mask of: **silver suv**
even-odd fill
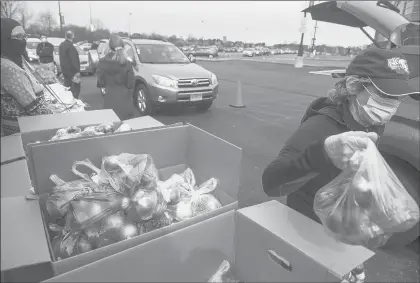
[[[206,110],[211,107],[213,100],[218,96],[218,82],[216,76],[211,72],[196,64],[194,58],[189,58],[179,49],[171,43],[165,41],[122,38],[125,44],[124,48],[133,64],[136,83],[134,95],[135,104],[144,115],[152,114],[156,108],[177,104],[177,105],[194,106],[202,110]],[[98,46],[97,51],[100,59],[109,52],[108,40],[101,40]]]

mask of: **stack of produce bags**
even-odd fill
[[[89,160],[75,162],[71,171],[82,179],[66,183],[53,174],[50,178],[56,185],[50,194],[45,197],[45,201],[53,252],[57,260],[66,258],[143,234],[156,229],[170,225],[175,222],[187,219],[212,210],[221,207],[220,202],[210,194],[217,187],[217,180],[213,178],[198,187],[195,186],[195,177],[191,170],[187,169],[183,174],[173,176],[166,182],[159,181],[158,172],[151,157],[146,154],[136,155],[125,153],[119,155],[104,157],[102,161],[101,169],[96,168]],[[78,171],[79,166],[86,166],[95,173],[91,176]]]
[[[317,192],[314,202],[314,211],[322,222],[327,233],[339,241],[352,245],[361,245],[374,250],[384,245],[394,233],[404,232],[415,226],[419,221],[419,207],[381,155],[376,146],[371,140],[367,139],[368,147],[363,150],[359,150],[350,158],[348,167],[337,177]]]
[[[105,123],[95,126],[88,126],[83,130],[77,126],[73,126],[57,130],[56,134],[49,141],[62,140],[81,137],[94,136],[112,133],[129,131],[132,130],[129,124],[123,123],[117,128],[116,124],[120,122],[115,123]]]

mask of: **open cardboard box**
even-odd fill
[[[44,282],[207,282],[225,259],[229,261],[236,279],[245,282],[340,282],[343,276],[375,254],[371,251],[359,246],[350,246],[336,241],[325,233],[321,225],[299,213],[276,201],[270,201],[265,203],[222,214],[121,252],[72,271],[50,279]]]
[[[1,198],[14,197],[19,196],[23,196],[27,195],[30,191],[29,191],[32,186],[31,181],[29,175],[27,163],[26,159],[21,159],[1,166]]]
[[[103,110],[87,111],[83,112],[65,113],[31,116],[19,117],[18,120],[22,138],[23,147],[26,151],[28,144],[38,142],[38,141],[43,142],[50,140],[54,136],[58,129],[65,128],[72,126],[79,126],[83,128],[89,126],[103,124],[101,123],[117,122],[122,123],[113,110],[109,109],[105,109]]]
[[[73,163],[87,158],[99,167],[103,156],[116,155],[124,152],[135,154],[147,153],[151,155],[157,168],[160,169],[160,179],[165,180],[175,173],[181,173],[188,167],[192,169],[196,177],[198,184],[212,177],[218,178],[220,184],[212,194],[224,205],[219,209],[145,234],[82,254],[58,261],[54,257],[50,252],[51,245],[47,228],[47,215],[41,201],[27,200],[28,203],[36,203],[30,212],[22,209],[22,214],[18,214],[13,221],[9,220],[10,227],[2,229],[2,233],[13,233],[13,225],[14,221],[25,227],[27,221],[37,221],[37,225],[45,228],[39,236],[40,231],[32,231],[28,229],[26,233],[7,237],[18,242],[24,241],[30,245],[37,246],[46,241],[44,254],[48,252],[49,257],[41,256],[37,259],[39,264],[51,263],[54,275],[62,274],[143,243],[223,213],[237,208],[237,201],[241,164],[242,150],[235,146],[192,125],[181,125],[183,126],[166,127],[148,130],[124,132],[111,135],[98,136],[81,139],[66,140],[49,143],[32,144],[28,149],[29,161],[34,170],[35,178],[33,183],[36,193],[43,194],[50,192],[53,186],[49,178],[51,174],[55,174],[64,180],[69,181],[79,179],[70,171]],[[26,218],[25,213],[42,214],[36,219],[32,216]],[[22,259],[22,267],[27,260]],[[20,246],[13,246],[20,251]]]
[[[4,137],[1,138],[1,165],[2,165],[16,161],[16,160],[25,159],[25,154],[22,143],[22,139],[20,134],[14,134],[16,135],[11,135]]]

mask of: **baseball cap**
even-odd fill
[[[416,94],[420,92],[415,90],[409,85],[409,70],[406,58],[403,54],[394,51],[376,48],[370,48],[357,55],[350,63],[346,71],[346,75],[356,75],[368,78],[376,88],[386,95],[393,96],[404,96]]]

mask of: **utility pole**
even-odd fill
[[[304,12],[304,17],[302,21],[301,30],[301,39],[298,54],[295,60],[295,68],[302,68],[303,66],[303,52],[304,46],[303,48],[304,35],[306,27],[306,12]],[[313,6],[314,2],[315,1],[309,1],[309,7]]]
[[[316,33],[318,27],[317,26],[317,21],[316,21],[314,29],[314,35],[312,41],[312,46],[311,51],[313,52],[315,49]]]
[[[60,1],[58,1],[59,13],[60,29],[60,35],[63,36],[63,17],[61,13],[61,8]]]
[[[130,39],[131,33],[131,17],[132,13],[129,13],[129,17],[128,30],[128,36]]]

